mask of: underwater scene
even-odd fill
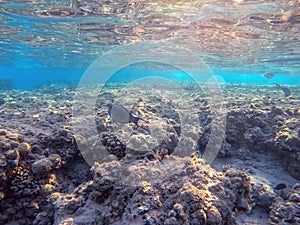
[[[0,224],[7,225],[239,225],[300,225],[300,0],[294,0],[48,0],[0,0]]]

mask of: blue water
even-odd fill
[[[0,89],[10,89],[31,90],[54,84],[75,87],[79,82],[85,71],[85,69],[59,68],[18,68],[0,67],[1,78],[0,83]],[[276,83],[294,86],[300,84],[300,76],[277,75],[270,79],[265,78],[259,73],[248,74],[242,73],[241,74],[223,73],[216,70],[218,72],[212,72],[220,83],[235,83],[267,85],[272,85]],[[182,71],[178,70],[170,71],[156,71],[156,72],[149,70],[143,70],[143,74],[139,71],[133,70],[119,71],[118,78],[113,81],[127,82],[146,76],[156,75],[170,79],[172,77],[184,81],[191,78],[187,76],[181,76]],[[9,86],[1,87],[1,80],[8,80],[12,83]]]
[[[152,42],[163,44],[167,42],[179,46],[185,46],[191,50],[204,61],[220,82],[233,83],[255,83],[263,85],[272,85],[276,83],[287,85],[300,85],[300,21],[297,11],[300,7],[298,2],[287,4],[281,1],[261,2],[253,5],[250,1],[240,1],[222,2],[218,1],[202,2],[194,1],[165,3],[161,1],[138,1],[134,6],[128,1],[110,3],[82,1],[45,1],[41,0],[29,3],[16,1],[0,1],[1,34],[0,47],[0,89],[13,89],[30,90],[53,84],[76,86],[87,69],[99,56],[104,55],[112,49],[119,46],[127,46]],[[141,70],[125,69],[120,76],[122,81],[134,78],[138,78],[141,74]],[[162,74],[167,77],[174,76],[185,81],[189,77],[180,75],[182,71],[165,69],[165,71],[155,71],[156,74]],[[153,68],[143,68],[143,74],[153,74]],[[270,79],[261,76],[267,72],[271,72],[276,75]]]

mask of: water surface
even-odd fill
[[[75,86],[86,69],[97,57],[116,47],[154,42],[162,45],[185,46],[193,51],[206,62],[215,74],[223,76],[224,80],[228,82],[266,82],[260,75],[266,72],[274,72],[277,78],[276,82],[291,84],[299,83],[300,59],[299,31],[300,27],[300,1],[272,0],[257,1],[251,0],[213,1],[202,0],[178,1],[174,0],[162,1],[155,0],[151,1],[143,0],[102,1],[72,0],[63,1],[55,0],[48,1],[44,0],[26,1],[22,0],[6,1],[0,1],[1,34],[0,45],[0,79],[11,80],[11,88],[30,89],[53,83],[63,83]]]

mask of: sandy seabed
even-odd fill
[[[7,90],[0,93],[0,224],[146,224],[172,224],[300,224],[300,163],[300,87],[290,87],[292,95],[286,97],[284,93],[272,86],[261,86],[245,84],[220,84],[221,92],[200,88],[190,84],[181,84],[179,88],[162,83],[156,84],[145,83],[131,86],[113,84],[100,88],[79,89],[54,85],[33,91]],[[140,128],[133,123],[125,124],[113,123],[107,111],[109,104],[113,102],[122,105],[144,120]],[[205,162],[206,156],[211,159],[206,146],[211,142],[216,144],[213,149],[218,149],[217,156],[210,165]],[[92,114],[84,114],[87,107],[92,107]],[[86,100],[77,104],[76,99]],[[90,104],[90,99],[97,100]]]

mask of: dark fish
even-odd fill
[[[278,190],[282,190],[288,187],[287,186],[287,185],[283,183],[278,183],[280,184],[276,185],[277,186],[273,189]]]
[[[298,129],[298,138],[300,138],[300,129]]]
[[[284,93],[286,97],[291,95],[291,92],[289,88],[284,86],[282,86],[281,89]]]
[[[131,122],[137,125],[138,126],[140,126],[139,123],[140,120],[144,120],[142,118],[135,116],[132,115],[127,109],[120,105],[116,104],[111,104],[109,108],[108,112],[111,118],[114,122],[118,122],[123,124],[127,123],[131,123]]]
[[[286,97],[290,96],[291,95],[291,91],[288,87],[279,85],[280,84],[275,84],[277,89],[281,89],[284,93]]]
[[[277,89],[280,89],[282,87],[280,85],[275,83]]]
[[[270,72],[267,72],[261,75],[266,78],[271,78],[275,76],[275,74]]]

